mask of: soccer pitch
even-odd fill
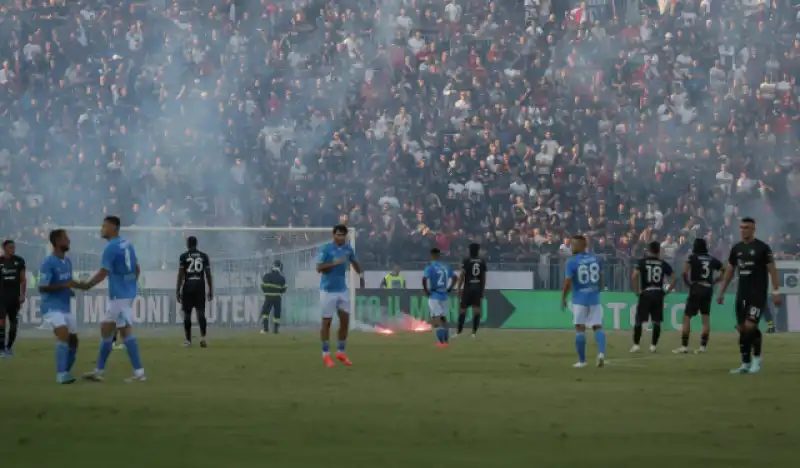
[[[797,463],[796,445],[800,439],[800,335],[765,335],[764,370],[759,375],[727,375],[738,364],[736,338],[733,334],[712,334],[709,355],[672,355],[679,339],[675,334],[664,334],[658,354],[628,355],[629,333],[610,332],[606,368],[571,369],[575,359],[572,333],[482,330],[477,341],[462,336],[447,349],[434,349],[432,333],[409,333],[386,336],[356,332],[348,342],[353,367],[322,368],[317,336],[309,332],[215,338],[213,329],[209,349],[181,349],[180,338],[140,338],[143,356],[150,381],[136,385],[121,382],[131,371],[124,351],[113,351],[105,384],[79,382],[70,386],[55,385],[53,342],[21,336],[15,359],[0,361],[0,458],[5,466],[20,468],[49,466],[176,467],[242,468],[270,466],[279,468],[514,467],[529,465],[551,468],[644,466],[649,468],[784,467]],[[92,369],[97,351],[97,339],[83,340],[75,373]]]

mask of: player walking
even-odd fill
[[[668,263],[660,259],[660,243],[651,241],[648,245],[648,250],[644,258],[638,261],[633,273],[632,280],[634,291],[638,298],[637,310],[635,319],[633,341],[634,343],[630,350],[632,354],[640,351],[640,341],[644,322],[652,321],[652,339],[649,352],[655,353],[660,336],[664,312],[664,296],[674,290],[677,278],[673,274],[673,269]],[[670,278],[670,286],[665,292],[665,278]]]
[[[425,268],[422,281],[423,290],[428,298],[429,311],[433,326],[435,326],[435,334],[438,348],[448,347],[449,333],[447,326],[448,302],[448,293],[453,289],[456,284],[457,277],[450,267],[445,265],[441,264],[439,260],[441,252],[437,247],[430,250],[431,263]]]
[[[594,333],[598,353],[596,361],[598,367],[603,367],[605,362],[605,353],[606,337],[602,328],[603,316],[603,310],[600,300],[600,292],[603,286],[602,269],[600,261],[593,255],[586,252],[587,239],[579,234],[571,238],[571,249],[574,256],[567,262],[565,283],[562,293],[562,307],[566,309],[568,297],[572,289],[572,301],[573,321],[576,331],[575,344],[578,356],[578,362],[572,366],[580,369],[587,366],[585,358],[586,338],[585,334],[587,325],[591,327]]]
[[[137,294],[138,280],[140,270],[133,245],[127,240],[120,237],[119,233],[121,222],[117,216],[109,216],[104,219],[100,235],[109,242],[102,255],[101,268],[88,283],[82,284],[82,288],[88,290],[100,283],[108,277],[109,300],[101,325],[102,340],[95,370],[84,374],[84,379],[102,382],[107,360],[112,350],[113,336],[118,329],[134,371],[133,376],[125,381],[132,382],[146,380],[144,369],[141,362],[138,343],[133,332],[133,302]]]
[[[191,236],[187,238],[187,251],[181,254],[179,258],[179,269],[177,277],[176,291],[177,301],[181,306],[184,317],[185,347],[190,347],[192,343],[192,325],[191,318],[192,310],[196,311],[198,324],[200,328],[201,338],[200,344],[201,348],[206,348],[207,319],[205,313],[206,301],[211,302],[213,298],[213,284],[210,261],[208,255],[197,249],[198,243],[196,237]],[[204,290],[208,285],[208,293]]]
[[[759,328],[759,322],[763,312],[767,306],[768,294],[768,282],[772,283],[773,301],[776,307],[781,305],[781,297],[778,293],[779,286],[777,269],[770,246],[755,237],[756,225],[754,218],[743,218],[740,224],[741,241],[732,247],[717,301],[720,305],[724,303],[724,295],[733,277],[734,272],[738,271],[739,281],[736,296],[735,310],[739,335],[739,342],[742,364],[730,373],[735,374],[758,373],[761,367],[762,342],[763,336]]]
[[[273,330],[275,334],[279,333],[282,311],[282,296],[287,290],[286,280],[282,272],[283,268],[283,264],[279,259],[273,262],[272,270],[262,277],[261,289],[265,299],[262,308],[262,313],[263,327],[260,333],[265,334],[269,333],[269,319],[271,312],[273,317]]]
[[[316,271],[321,274],[320,287],[320,302],[322,314],[322,320],[320,334],[322,345],[323,362],[328,367],[334,367],[334,361],[330,356],[329,342],[332,319],[335,314],[339,317],[338,343],[335,358],[349,367],[353,363],[346,357],[346,340],[348,335],[351,304],[349,298],[346,277],[349,263],[360,277],[360,287],[364,288],[364,275],[351,245],[347,242],[348,228],[340,224],[333,227],[333,241],[323,246],[318,253]]]
[[[53,249],[53,253],[46,257],[40,267],[40,280],[38,288],[41,295],[40,311],[44,322],[53,328],[56,339],[56,383],[61,384],[72,384],[76,379],[69,373],[76,359],[79,340],[75,323],[70,310],[73,293],[72,288],[77,286],[73,279],[73,273],[71,261],[65,256],[69,249],[70,241],[66,231],[62,229],[57,229],[50,232],[49,239]]]
[[[19,323],[19,313],[21,306],[26,300],[27,281],[26,274],[26,264],[23,258],[15,254],[15,244],[13,240],[5,240],[2,245],[3,254],[0,258],[0,358],[13,356],[13,348],[17,335]],[[8,325],[8,341],[6,345],[6,321]]]
[[[454,338],[460,335],[463,330],[466,318],[466,312],[468,308],[472,309],[473,316],[472,329],[472,337],[475,338],[480,325],[481,311],[481,304],[486,284],[487,270],[486,262],[480,258],[480,244],[474,243],[469,245],[469,257],[463,261],[458,283],[458,287],[460,299],[460,309],[459,313],[457,333]]]
[[[702,321],[702,327],[700,346],[694,354],[705,353],[708,344],[710,331],[710,314],[713,297],[714,286],[721,278],[714,274],[723,268],[722,262],[708,254],[708,248],[705,239],[699,238],[694,241],[692,253],[684,265],[683,276],[684,282],[691,288],[686,302],[681,332],[681,346],[672,352],[679,354],[688,354],[688,346],[691,329],[691,319],[700,313]]]

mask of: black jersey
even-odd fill
[[[204,253],[198,250],[189,250],[180,255],[179,261],[179,266],[184,272],[184,281],[182,288],[182,293],[205,293],[205,279],[206,275],[210,274],[210,264],[209,257]]]
[[[0,297],[5,298],[16,298],[21,296],[21,284],[25,273],[26,267],[25,260],[21,257],[15,255],[10,257],[0,257]]]
[[[479,288],[485,283],[487,268],[486,262],[480,258],[466,258],[461,265],[465,273],[464,280],[464,288]]]
[[[666,262],[658,258],[652,257],[647,257],[640,259],[637,263],[636,268],[639,273],[640,292],[644,292],[657,291],[664,292],[664,286],[666,278],[672,276],[673,270],[671,266]]]
[[[774,262],[773,253],[769,245],[758,239],[754,239],[751,243],[739,242],[732,247],[728,260],[729,264],[737,270],[739,279],[737,295],[766,297],[768,293],[769,280],[768,265]]]
[[[689,267],[689,283],[693,292],[701,292],[705,290],[711,291],[714,281],[715,272],[720,271],[724,265],[716,258],[707,254],[691,254],[686,262]]]

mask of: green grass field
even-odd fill
[[[658,354],[628,355],[629,334],[610,333],[607,368],[574,369],[573,337],[569,332],[486,331],[475,341],[463,337],[446,350],[434,349],[431,333],[386,336],[358,333],[351,337],[349,349],[354,367],[322,368],[317,340],[312,333],[243,336],[210,341],[210,349],[179,347],[180,339],[140,339],[149,380],[138,385],[121,382],[131,371],[124,352],[115,351],[109,362],[108,380],[100,385],[81,381],[71,386],[55,386],[52,341],[21,338],[15,359],[0,362],[0,459],[5,467],[23,468],[55,465],[129,467],[345,467],[516,467],[530,462],[542,467],[610,467],[643,466],[648,468],[783,467],[797,462],[796,445],[800,439],[800,336],[782,335],[766,337],[764,371],[757,375],[731,376],[726,372],[738,363],[733,334],[714,335],[708,356],[672,356],[678,336],[665,334]],[[92,369],[98,345],[95,339],[83,341],[76,372]]]

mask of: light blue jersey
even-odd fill
[[[435,261],[428,265],[424,271],[424,276],[428,281],[428,289],[431,293],[430,298],[436,300],[447,300],[448,281],[455,275],[449,266],[444,265],[437,261]]]
[[[135,299],[137,292],[137,281],[136,272],[137,260],[135,251],[133,245],[128,241],[119,237],[110,239],[102,255],[102,263],[101,267],[108,272],[109,296],[110,300],[123,299]]]
[[[337,265],[333,266],[331,270],[321,274],[320,285],[320,290],[324,292],[335,293],[347,292],[347,283],[346,278],[350,263],[357,261],[354,250],[350,244],[346,243],[341,246],[337,246],[334,241],[321,247],[317,257],[317,264],[327,264],[339,259],[346,260]]]
[[[600,295],[601,265],[600,261],[593,255],[588,253],[580,253],[571,258],[567,263],[566,272],[566,276],[572,280],[572,304],[591,306],[600,304]]]
[[[73,271],[71,262],[69,258],[65,258],[61,259],[51,253],[42,263],[40,267],[40,285],[51,286],[65,284],[71,282],[73,278]],[[72,290],[69,288],[65,288],[52,292],[42,292],[41,297],[40,312],[42,316],[52,312],[57,312],[65,314],[70,314],[70,302],[72,295]]]

